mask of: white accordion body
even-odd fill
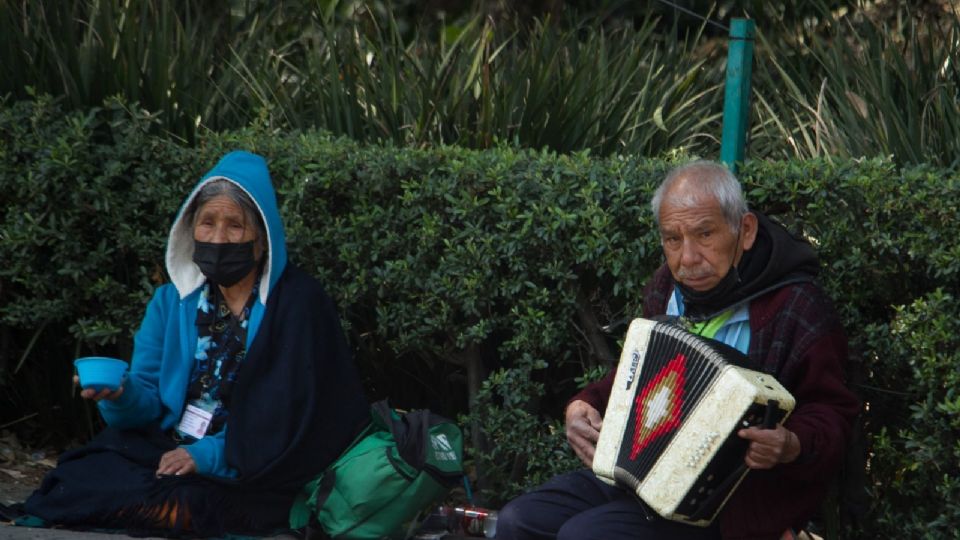
[[[770,375],[743,368],[745,356],[724,344],[694,335],[672,324],[636,318],[629,327],[606,411],[593,463],[593,470],[600,479],[635,492],[650,508],[665,518],[701,526],[709,525],[747,472],[743,462],[748,442],[735,434],[740,428],[755,425],[773,426],[786,418],[795,405],[793,396]]]

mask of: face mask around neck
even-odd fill
[[[740,276],[736,266],[731,266],[726,275],[711,289],[704,291],[697,291],[687,287],[680,282],[676,282],[676,285],[679,289],[686,303],[694,305],[708,307],[718,303],[722,303],[736,288],[740,282]]]
[[[741,278],[736,264],[731,260],[731,266],[725,276],[711,289],[704,291],[697,291],[685,286],[680,282],[676,280],[676,286],[680,291],[686,304],[708,310],[726,307],[725,305],[741,282]],[[738,228],[735,246],[734,262],[739,248],[742,228]]]
[[[231,287],[249,274],[256,264],[253,247],[254,241],[238,243],[215,243],[195,241],[193,261],[211,282],[226,287]]]

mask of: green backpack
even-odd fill
[[[401,414],[390,408],[385,400],[371,405],[371,424],[332,465],[319,476],[307,484],[298,496],[290,512],[290,526],[295,529],[307,528],[308,538],[401,539],[406,537],[418,513],[447,494],[450,489],[462,481],[462,432],[456,424],[427,410],[418,410]]]

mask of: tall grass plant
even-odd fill
[[[199,131],[242,127],[255,121],[276,129],[322,129],[358,140],[420,147],[451,144],[485,149],[502,143],[567,152],[586,150],[603,155],[617,153],[653,156],[681,152],[709,156],[718,153],[726,38],[709,26],[678,25],[676,17],[612,19],[608,10],[598,17],[512,18],[481,10],[449,21],[440,16],[412,25],[407,3],[394,10],[382,2],[317,2],[273,4],[256,1],[181,2],[102,0],[64,0],[57,2],[0,2],[0,32],[11,46],[0,49],[0,94],[18,99],[49,92],[74,108],[99,107],[112,95],[157,117],[155,128],[191,142]],[[762,9],[753,74],[752,129],[747,155],[753,159],[796,157],[848,158],[890,156],[896,162],[954,166],[960,151],[960,73],[954,60],[960,52],[960,21],[956,13],[890,6],[882,15],[847,3],[813,2],[801,12],[783,11],[780,21]]]
[[[191,138],[200,122],[222,125],[248,120],[229,116],[229,111],[217,105],[219,100],[217,60],[230,44],[229,17],[218,14],[222,1],[209,4],[152,0],[133,2],[118,0],[65,0],[46,2],[0,2],[0,32],[6,43],[0,50],[0,93],[22,97],[31,92],[51,94],[62,99],[72,108],[81,109],[102,105],[107,98],[118,95],[158,115],[165,130],[180,137]]]
[[[761,34],[755,74],[755,120],[750,151],[758,157],[821,157],[829,159],[889,156],[898,163],[928,163],[956,167],[960,154],[960,69],[955,61],[960,55],[960,20],[956,13],[934,19],[904,9],[895,17],[877,21],[857,12],[839,16],[818,33],[804,33],[787,41],[773,37],[779,29],[769,29]]]
[[[716,54],[703,54],[701,34],[681,35],[677,28],[662,30],[654,19],[607,29],[594,19],[572,24],[548,19],[532,22],[477,16],[458,22],[406,30],[388,11],[353,5],[349,18],[324,1],[292,8],[258,3],[173,4],[156,0],[132,3],[118,0],[67,0],[55,3],[0,3],[0,30],[14,45],[0,52],[0,92],[28,98],[30,91],[60,96],[73,108],[99,106],[110,96],[121,94],[127,102],[157,113],[166,131],[191,141],[199,128],[224,129],[260,120],[278,128],[321,128],[362,141],[386,141],[417,146],[447,144],[484,148],[505,141],[525,146],[567,152],[586,149],[603,154],[618,152],[653,155],[681,149],[697,152],[716,144],[722,70]]]
[[[698,150],[712,142],[703,134],[714,131],[719,122],[721,69],[708,57],[692,60],[700,35],[681,38],[676,32],[658,33],[652,19],[635,28],[606,29],[587,23],[568,28],[548,20],[528,26],[476,17],[460,25],[450,25],[433,32],[426,28],[406,41],[393,17],[380,19],[367,11],[349,24],[335,24],[315,13],[310,29],[292,41],[279,45],[271,57],[237,53],[231,65],[272,123],[302,128],[321,126],[333,133],[364,141],[385,141],[416,146],[449,144],[485,149],[503,141],[564,152],[587,149],[604,154],[620,152],[654,155],[681,148]]]

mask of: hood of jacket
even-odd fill
[[[267,258],[263,271],[259,293],[261,304],[266,305],[269,296],[287,263],[285,235],[276,200],[276,196],[265,160],[260,156],[246,151],[234,151],[223,157],[197,184],[181,206],[169,233],[165,261],[168,273],[181,298],[185,298],[204,283],[205,277],[193,260],[194,243],[193,232],[185,219],[185,212],[202,187],[211,181],[223,179],[231,182],[246,192],[258,208],[267,233]]]

